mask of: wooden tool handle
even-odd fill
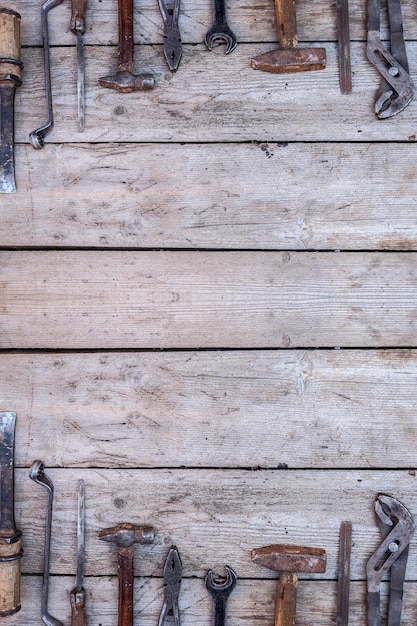
[[[17,533],[19,538],[11,543],[5,543],[0,540],[0,617],[8,616],[20,610],[20,590],[21,568],[22,546],[20,537],[21,533]]]
[[[297,47],[298,43],[296,20],[295,0],[275,0],[275,5],[276,17],[278,32],[278,39],[281,49],[289,49]]]
[[[22,71],[21,54],[20,27],[20,15],[15,11],[5,8],[0,8],[0,76],[9,75],[16,78],[20,84]]]
[[[276,606],[275,626],[294,626],[295,622],[296,605],[296,601],[298,581],[298,577],[297,573],[285,573],[285,572],[280,575],[278,586],[278,594]]]
[[[70,27],[72,32],[77,33],[77,32],[84,33],[85,31],[85,25],[87,6],[87,0],[71,0],[71,11],[72,11]]]
[[[119,606],[118,626],[133,626],[133,601],[134,597],[133,593],[134,577],[133,552],[133,546],[123,547],[118,546],[119,594],[118,602]]]
[[[85,589],[82,587],[78,589],[74,588],[71,592],[70,596],[71,604],[71,626],[87,626],[86,601],[86,594]]]

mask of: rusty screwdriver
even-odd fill
[[[76,36],[77,60],[77,93],[78,115],[78,121],[79,131],[83,133],[85,126],[85,63],[83,41],[83,37],[86,27],[86,20],[87,0],[71,0],[71,21],[70,26],[71,30]]]

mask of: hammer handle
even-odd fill
[[[276,17],[278,32],[278,39],[281,49],[291,49],[297,47],[298,43],[296,20],[295,0],[275,0],[275,5]]]
[[[278,586],[278,594],[276,606],[275,626],[294,626],[295,620],[298,579],[297,573],[291,573],[283,572],[280,576]]]
[[[21,55],[20,26],[20,16],[17,12],[10,9],[2,8],[0,11],[0,60],[0,76],[9,75],[15,77],[20,85],[21,76],[22,72]]]
[[[118,0],[118,11],[119,33],[118,56],[119,54],[119,71],[123,70],[133,72],[134,43],[133,22],[133,0]]]
[[[133,546],[131,545],[127,547],[118,546],[118,561],[119,583],[119,605],[118,626],[133,626],[133,594],[134,576],[133,553]]]
[[[87,7],[87,0],[71,0],[71,10],[72,12],[70,25],[71,31],[75,34],[79,32],[82,34],[85,32],[86,15]]]

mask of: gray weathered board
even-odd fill
[[[346,518],[354,523],[350,626],[366,626],[365,563],[380,541],[372,510],[377,494],[384,491],[402,500],[417,517],[416,449],[417,435],[417,99],[394,119],[379,122],[372,109],[379,77],[366,58],[366,1],[350,0],[353,93],[342,97],[338,81],[335,3],[322,0],[296,0],[300,44],[325,45],[329,62],[325,71],[281,76],[252,71],[250,57],[277,46],[273,0],[228,2],[229,22],[239,38],[238,48],[227,57],[221,44],[209,53],[202,42],[211,22],[211,0],[182,0],[180,24],[185,49],[178,73],[170,74],[162,54],[162,21],[156,0],[135,0],[135,68],[155,74],[154,91],[124,95],[98,87],[97,79],[117,66],[117,0],[89,0],[85,39],[87,91],[86,130],[79,134],[76,121],[76,55],[68,1],[49,13],[55,126],[41,152],[28,145],[28,134],[46,121],[39,0],[9,0],[22,16],[23,86],[16,92],[16,165],[18,193],[0,198],[0,410],[17,411],[16,476],[16,517],[24,539],[22,611],[6,621],[13,626],[39,625],[45,493],[27,477],[31,461],[41,457],[56,486],[53,522],[50,611],[66,625],[70,623],[69,591],[75,582],[76,498],[78,478],[85,478],[87,498],[87,585],[89,626],[114,626],[117,622],[116,551],[96,538],[99,529],[124,521],[155,525],[155,545],[136,547],[135,625],[156,626],[163,599],[161,569],[170,544],[176,542],[185,564],[180,604],[183,625],[211,624],[211,601],[203,582],[209,567],[222,576],[225,563],[235,568],[240,580],[229,601],[228,624],[273,626],[277,575],[250,563],[250,549],[271,543],[298,543],[327,549],[328,572],[300,580],[297,626],[333,626],[336,618],[336,580],[339,525]],[[412,540],[404,599],[403,626],[415,626],[417,618],[417,537]],[[411,76],[417,82],[417,7],[411,0],[402,1]],[[388,36],[385,6],[382,13],[382,37]],[[386,610],[387,584],[383,585],[383,614]]]

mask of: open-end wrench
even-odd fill
[[[226,42],[226,54],[230,53],[236,48],[237,42],[235,34],[230,28],[227,22],[226,13],[226,5],[225,0],[213,0],[213,26],[206,32],[205,41],[206,45],[209,50],[213,50],[213,45],[216,40],[221,39]]]
[[[46,94],[46,100],[48,116],[48,120],[43,126],[31,132],[29,137],[31,145],[36,149],[42,149],[44,146],[44,138],[52,130],[54,122],[53,114],[52,99],[51,77],[50,66],[49,44],[48,21],[47,15],[50,10],[63,2],[63,0],[45,0],[42,6],[41,13],[44,63],[45,84]]]
[[[215,583],[212,570],[207,573],[205,580],[206,586],[213,598],[214,604],[212,626],[225,626],[226,622],[226,607],[228,598],[235,586],[237,581],[237,576],[233,569],[226,565],[227,577],[225,583]]]
[[[50,562],[51,525],[52,521],[53,495],[54,490],[52,481],[44,473],[44,462],[36,459],[31,466],[29,476],[32,480],[46,489],[48,493],[48,501],[46,515],[45,532],[44,560],[42,590],[41,611],[42,621],[48,626],[63,626],[63,623],[49,614],[47,609],[48,603],[49,570]]]

